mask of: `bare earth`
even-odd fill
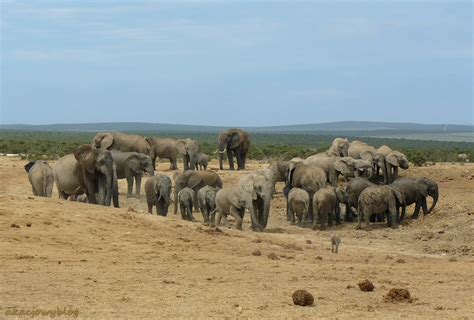
[[[249,318],[303,318],[450,319],[466,319],[474,317],[474,165],[444,164],[428,167],[410,169],[405,175],[428,176],[440,182],[440,199],[437,207],[424,223],[410,220],[396,231],[380,225],[372,225],[372,231],[354,230],[354,224],[345,224],[321,232],[292,226],[286,221],[281,182],[277,186],[278,192],[273,200],[268,231],[261,233],[251,232],[247,213],[244,232],[221,226],[218,230],[201,225],[201,213],[194,213],[197,223],[185,222],[171,212],[166,218],[147,214],[144,196],[126,199],[126,181],[120,181],[121,208],[117,209],[59,200],[55,189],[52,199],[33,197],[23,165],[27,162],[19,159],[0,158],[0,318],[15,318],[8,315],[12,307],[19,309],[44,309],[67,308],[79,311],[79,318]],[[306,289],[314,295],[316,301],[312,307],[293,306],[291,295],[296,289]],[[413,300],[409,302],[384,302],[384,296],[392,287],[409,289]],[[235,185],[243,172],[222,171],[224,186]],[[335,231],[343,238],[338,256],[330,251],[330,237]],[[375,286],[374,292],[362,292],[356,283],[368,278]],[[247,172],[267,165],[251,161]],[[161,163],[159,169],[167,169],[169,164]],[[216,170],[216,162],[211,162],[211,169]],[[274,260],[267,256],[272,253],[277,256]],[[251,254],[260,249],[261,256]],[[410,217],[412,207],[407,210]]]

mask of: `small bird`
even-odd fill
[[[341,238],[336,234],[332,234],[331,239],[331,252],[337,254],[338,252],[338,248],[341,242]]]

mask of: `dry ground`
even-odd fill
[[[277,187],[278,193],[273,200],[268,230],[262,234],[249,231],[248,216],[243,231],[222,227],[218,230],[203,226],[201,214],[195,213],[198,223],[185,222],[171,212],[166,218],[146,214],[145,197],[127,199],[123,194],[127,188],[124,180],[120,182],[121,208],[117,209],[59,200],[55,189],[52,199],[33,197],[23,166],[26,162],[19,159],[0,158],[0,319],[12,318],[6,314],[14,307],[21,309],[41,308],[45,309],[66,308],[79,310],[79,318],[255,318],[374,318],[381,319],[416,318],[462,319],[474,317],[473,209],[474,165],[445,164],[409,170],[406,175],[424,175],[439,181],[441,194],[438,206],[422,225],[417,221],[409,221],[396,231],[376,224],[371,231],[354,230],[354,224],[346,224],[322,232],[290,226],[286,221],[280,183]],[[386,303],[383,298],[391,287],[407,288],[414,299],[411,303]],[[298,289],[306,289],[315,296],[314,307],[300,307],[292,305],[291,294]],[[341,235],[342,243],[339,255],[331,254],[329,237],[334,231]],[[227,186],[237,183],[239,177],[246,172],[219,172]],[[370,279],[376,287],[373,292],[361,292],[356,284],[363,279]],[[256,162],[251,162],[248,171],[267,166]],[[159,169],[165,169],[169,166],[162,162]],[[260,257],[251,253],[260,249]],[[273,252],[277,259],[267,258]],[[213,161],[210,169],[217,169]]]

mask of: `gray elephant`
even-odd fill
[[[209,161],[209,156],[203,153],[197,153],[196,158],[196,170],[207,170],[208,165]]]
[[[322,157],[347,157],[348,153],[349,143],[347,138],[335,138],[332,143],[330,147],[327,151],[321,152],[315,155],[315,156]]]
[[[271,161],[270,162],[269,169],[271,169],[274,173],[276,180],[276,182],[286,182],[289,165],[289,161],[273,160]]]
[[[124,152],[136,152],[145,154],[149,156],[151,150],[150,146],[144,137],[139,135],[132,134],[128,134],[117,132],[108,132],[104,133],[97,133],[92,140],[91,145],[95,148],[99,149],[101,148],[109,150],[116,150]]]
[[[423,211],[423,216],[432,212],[438,201],[439,197],[439,191],[438,184],[434,181],[425,177],[420,178],[399,178],[394,181],[391,185],[397,188],[403,192],[405,196],[405,205],[407,206],[415,204],[415,210],[412,218],[418,218],[419,212],[421,207]],[[433,202],[430,208],[428,210],[426,199],[429,196],[433,198]],[[403,210],[399,219],[399,223],[402,223],[404,218],[405,212]]]
[[[198,154],[199,150],[199,146],[197,141],[188,138],[186,139],[178,139],[177,142],[179,153],[182,157],[184,170],[194,170],[196,166],[196,155]]]
[[[253,211],[256,215],[259,226],[262,230],[266,228],[268,221],[270,210],[272,195],[274,188],[274,182],[272,176],[266,175],[264,173],[272,174],[268,172],[264,172],[260,171],[251,173],[244,176],[240,179],[239,184],[242,187],[249,193],[256,193],[256,198],[252,200],[253,207]]]
[[[351,208],[358,209],[358,201],[360,193],[366,188],[371,186],[375,186],[375,184],[364,178],[359,177],[351,180],[346,184],[344,188],[337,188],[336,191],[338,198],[340,202],[345,204],[345,215],[344,220],[347,222],[352,222],[355,215]]]
[[[172,185],[171,179],[167,176],[163,174],[157,174],[147,179],[145,185],[145,189],[146,197],[148,208],[148,213],[152,214],[153,206],[156,206],[156,210],[158,215],[165,216],[167,215],[170,202],[171,193]]]
[[[370,178],[373,173],[373,167],[371,162],[367,160],[357,159],[350,157],[326,157],[312,156],[306,159],[304,163],[317,166],[321,168],[325,171],[327,178],[327,182],[334,187],[336,187],[338,182],[338,177],[341,175],[345,177],[345,181],[349,181],[349,177],[365,177]]]
[[[469,162],[469,158],[467,154],[463,153],[459,153],[461,154],[458,154],[458,161],[463,162]]]
[[[150,147],[150,155],[154,168],[156,168],[156,158],[162,158],[169,159],[170,163],[170,170],[178,170],[177,164],[177,160],[180,153],[179,147],[176,139],[167,138],[149,137],[145,138],[148,143]]]
[[[112,199],[114,207],[119,207],[117,178],[111,153],[105,149],[96,149],[89,145],[80,145],[73,155],[66,155],[58,160],[53,170],[55,182],[57,187],[60,198],[66,199],[71,195],[78,195],[86,193],[89,203],[110,206]]]
[[[177,174],[174,178],[175,185],[174,194],[174,214],[177,214],[177,204],[178,194],[183,188],[188,187],[192,189],[197,193],[199,189],[207,185],[218,188],[222,188],[223,186],[222,180],[217,173],[208,170],[198,171],[188,170]],[[195,207],[198,210],[198,205],[196,200]]]
[[[295,215],[298,219],[298,225],[302,226],[306,220],[308,212],[310,199],[308,193],[304,190],[300,188],[292,188],[288,194],[288,215],[292,225],[296,223]]]
[[[398,169],[400,168],[405,169],[405,170],[409,168],[409,162],[406,156],[402,153],[398,151],[392,151],[392,152],[385,156],[386,170],[387,178],[387,182],[385,183],[390,183],[397,179],[398,177]]]
[[[227,216],[230,214],[236,221],[236,229],[242,230],[242,225],[245,212],[246,209],[250,211],[251,216],[252,230],[261,232],[262,228],[259,224],[254,208],[253,202],[257,199],[257,194],[254,189],[250,192],[241,186],[238,186],[233,188],[219,190],[216,195],[216,208],[217,212],[216,225],[219,226],[223,218],[224,220],[224,224],[227,225]]]
[[[218,148],[217,152],[219,153],[219,164],[220,170],[223,170],[223,154],[227,152],[228,163],[229,161],[230,170],[234,170],[234,164],[233,157],[235,156],[237,161],[238,169],[239,170],[245,169],[246,159],[248,153],[250,148],[250,137],[248,133],[240,129],[231,129],[220,133],[218,137]]]
[[[28,178],[32,187],[32,191],[34,196],[47,197],[51,198],[54,181],[53,170],[49,165],[47,161],[41,160],[37,160],[35,161],[31,161],[24,166],[25,171],[28,173]]]
[[[320,229],[325,231],[326,227],[326,222],[329,226],[333,226],[333,221],[335,218],[336,224],[340,224],[340,217],[339,200],[336,194],[336,188],[332,187],[326,187],[318,190],[314,195],[312,199],[315,217],[313,219],[313,230],[315,230],[319,221],[320,225]]]
[[[178,192],[177,201],[179,203],[181,215],[183,220],[194,221],[194,218],[192,214],[193,210],[193,206],[195,201],[195,194],[194,190],[188,187],[185,187]]]
[[[363,190],[360,195],[358,201],[358,223],[356,229],[361,229],[362,218],[365,217],[365,229],[369,230],[369,219],[371,215],[383,214],[387,214],[387,227],[397,227],[397,223],[398,219],[397,214],[397,207],[405,208],[405,197],[403,191],[394,187],[384,185],[382,186],[370,186]]]
[[[311,200],[312,199],[316,191],[327,186],[326,175],[323,169],[313,165],[309,165],[304,163],[298,163],[294,166],[290,164],[289,169],[288,176],[287,185],[286,189],[288,190],[294,187],[301,188],[305,190],[308,194]],[[308,213],[308,220],[304,222],[313,222],[313,210],[312,201],[310,201]],[[287,217],[289,216],[287,213]]]
[[[209,186],[205,186],[199,190],[197,194],[197,198],[199,207],[203,216],[204,223],[208,223],[215,224],[216,205],[215,200],[216,194],[219,189]]]
[[[372,146],[360,141],[356,140],[351,142],[348,150],[349,156],[355,159],[361,159],[370,161],[372,163],[374,171],[377,177],[380,170],[382,171],[384,184],[388,184],[390,182],[385,159],[385,155],[377,150]],[[382,152],[386,146],[382,146]]]
[[[112,150],[111,153],[116,169],[117,179],[126,179],[128,187],[127,193],[127,197],[130,197],[132,194],[133,184],[135,178],[136,192],[136,196],[140,195],[141,183],[142,176],[143,172],[145,172],[152,176],[154,175],[154,168],[152,164],[151,158],[147,155],[141,153],[133,152],[123,152],[115,150]]]

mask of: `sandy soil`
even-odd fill
[[[26,162],[19,159],[0,158],[0,319],[11,318],[12,307],[19,309],[47,309],[65,308],[79,311],[79,318],[253,318],[340,318],[366,318],[389,319],[414,318],[465,319],[474,317],[474,196],[474,165],[444,164],[428,167],[410,169],[405,175],[427,176],[439,181],[441,194],[438,207],[422,223],[408,219],[405,225],[394,231],[375,224],[371,231],[355,230],[353,224],[345,224],[322,232],[288,225],[285,217],[281,183],[277,185],[277,194],[273,200],[268,230],[262,234],[249,231],[248,215],[243,231],[222,227],[217,230],[202,225],[201,213],[195,213],[198,223],[185,222],[171,213],[167,218],[147,214],[144,197],[126,199],[126,181],[120,181],[121,208],[117,209],[59,200],[55,189],[52,199],[33,197],[23,166]],[[413,300],[409,302],[387,303],[383,298],[392,287],[409,289]],[[291,295],[296,289],[306,289],[315,296],[313,307],[293,306]],[[339,255],[331,254],[329,237],[334,231],[343,237]],[[243,172],[222,171],[224,185],[236,184]],[[356,283],[368,278],[375,286],[374,292],[362,292]],[[250,162],[248,171],[267,166],[262,163]],[[161,162],[160,169],[166,169],[169,165]],[[262,255],[252,255],[258,249]],[[211,169],[218,167],[213,161]]]

